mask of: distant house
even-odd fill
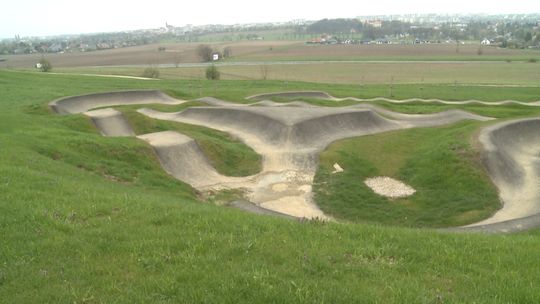
[[[55,43],[49,47],[48,51],[54,53],[58,53],[64,50],[64,49],[61,43]]]
[[[112,48],[110,44],[106,43],[98,43],[97,45],[96,43],[96,48],[99,50],[105,49],[109,49]]]
[[[382,26],[382,20],[366,20],[364,23],[371,26],[375,28],[381,28]]]
[[[486,38],[481,41],[481,45],[491,45],[491,41],[488,39]]]

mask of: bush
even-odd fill
[[[52,70],[52,66],[50,62],[44,58],[43,58],[39,61],[38,66],[38,68],[43,72],[48,72]]]
[[[212,61],[214,52],[212,48],[208,45],[203,44],[198,46],[197,51],[198,56],[200,57],[202,61],[207,62]]]
[[[206,78],[210,80],[219,80],[220,78],[220,73],[215,65],[212,64],[212,65],[207,68],[206,71]]]
[[[223,58],[228,58],[232,56],[232,48],[230,47],[225,47],[223,51]]]
[[[531,58],[527,61],[530,63],[536,63],[537,61],[537,59],[535,58]]]
[[[159,78],[160,73],[158,68],[153,67],[149,67],[145,69],[142,75],[142,77],[149,78]]]

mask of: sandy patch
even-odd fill
[[[414,194],[416,190],[400,181],[394,179],[389,177],[376,177],[365,179],[364,183],[377,194],[385,197],[394,198],[401,198],[410,196]]]
[[[272,190],[276,192],[282,192],[288,189],[288,185],[284,183],[279,183],[272,185]]]
[[[344,171],[342,167],[337,163],[336,162],[333,166],[334,170],[332,173],[332,174],[339,173],[343,172]]]

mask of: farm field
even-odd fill
[[[163,43],[161,44],[153,44],[115,49],[104,50],[88,52],[79,52],[59,54],[50,54],[46,56],[53,66],[60,68],[65,67],[135,65],[144,65],[142,66],[165,64],[173,65],[176,63],[189,63],[200,62],[196,52],[197,47],[202,43]],[[221,50],[228,46],[233,46],[233,54],[239,56],[248,55],[254,52],[261,52],[271,47],[282,47],[293,44],[297,44],[299,42],[283,41],[252,41],[248,42],[220,43],[210,44],[216,49]],[[38,54],[31,54],[29,55],[4,55],[1,57],[7,60],[0,63],[0,68],[18,68],[31,69],[38,62],[42,55]],[[166,51],[159,51],[159,47],[164,47]]]
[[[465,63],[447,62],[443,63],[437,62],[395,62],[387,63],[383,62],[373,63],[350,62],[346,63],[335,62],[319,63],[313,62],[300,64],[274,64],[266,62],[262,62],[255,64],[233,65],[217,65],[223,79],[232,80],[261,80],[265,78],[271,80],[301,81],[323,83],[342,83],[359,85],[384,83],[388,84],[435,83],[459,85],[469,84],[490,85],[540,86],[540,63],[518,62],[469,62]],[[144,67],[105,67],[103,68],[64,68],[56,69],[55,72],[109,75],[126,75],[138,77],[144,74]],[[161,79],[203,79],[206,67],[159,68]]]
[[[322,302],[345,303],[361,301],[376,303],[418,302],[423,303],[534,303],[540,299],[539,290],[531,287],[539,284],[536,253],[540,248],[538,230],[511,235],[460,234],[430,230],[387,226],[350,218],[337,222],[297,221],[256,215],[215,204],[201,197],[189,186],[165,174],[149,146],[134,138],[107,138],[100,135],[87,117],[81,115],[55,116],[47,106],[47,102],[63,96],[131,89],[160,89],[174,97],[187,100],[210,95],[227,100],[246,103],[245,97],[254,94],[287,90],[324,90],[335,96],[378,97],[388,95],[388,85],[367,83],[360,91],[357,85],[268,80],[223,80],[219,81],[168,79],[152,81],[0,70],[0,152],[0,234],[4,237],[0,250],[0,298],[15,302],[200,302],[248,303],[259,302],[303,303]],[[321,167],[325,170],[339,157],[346,170],[359,162],[350,151],[362,151],[362,163],[368,163],[385,174],[407,177],[410,172],[399,172],[400,164],[413,162],[415,168],[425,167],[429,158],[406,159],[399,150],[389,154],[391,165],[377,157],[396,140],[406,147],[417,149],[416,155],[443,155],[437,150],[450,146],[449,155],[467,154],[475,163],[473,146],[467,146],[479,123],[466,122],[439,129],[414,129],[337,142],[326,150]],[[539,100],[540,87],[459,86],[436,84],[396,84],[392,93],[396,99],[418,97],[420,91],[427,97],[453,100],[476,99],[490,101],[509,99],[531,102]],[[377,105],[404,113],[428,113],[460,108],[477,114],[500,118],[526,117],[540,114],[540,109],[521,105],[489,106],[473,105],[401,104],[373,101]],[[234,154],[240,146],[234,139],[203,129],[174,124],[157,124],[131,117],[141,131],[173,128],[207,140],[209,151],[226,144],[228,153]],[[222,171],[256,167],[256,159],[237,159],[232,163],[222,163]],[[304,99],[322,105],[348,105],[354,101],[335,102]],[[172,111],[200,104],[194,103],[178,107],[154,106],[162,111]],[[413,138],[426,138],[420,145],[411,144]],[[470,191],[456,180],[451,185]],[[480,190],[489,198],[493,189]],[[135,115],[130,108],[123,108],[128,115]]]
[[[393,44],[383,45],[310,45],[303,43],[298,43],[276,48],[263,50],[259,52],[238,56],[232,59],[243,61],[308,60],[332,60],[387,61],[391,60],[396,61],[495,61],[540,59],[540,51],[536,50],[519,50],[505,49],[477,44],[466,44],[458,46],[454,44],[424,44],[402,45]]]
[[[540,50],[516,50],[468,44],[458,46],[451,44],[389,45],[308,45],[303,42],[280,40],[276,41],[250,41],[209,43],[214,49],[221,51],[226,47],[230,47],[232,51],[232,57],[225,62],[261,62],[284,61],[502,61],[540,61]],[[170,66],[201,62],[195,50],[201,43],[164,43],[80,53],[50,54],[46,56],[53,66],[58,68],[77,67],[118,66]],[[28,55],[6,55],[1,57],[7,61],[0,62],[0,68],[18,68],[31,69],[41,57],[40,53]],[[166,51],[158,51],[159,47],[164,47]],[[478,56],[479,48],[482,54]]]

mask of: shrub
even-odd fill
[[[230,47],[225,47],[223,51],[223,58],[228,58],[232,56],[232,48]]]
[[[202,61],[207,62],[212,61],[214,52],[212,48],[208,45],[203,44],[198,46],[197,51],[198,56],[200,57]]]
[[[147,67],[143,72],[142,76],[148,78],[159,78],[160,73],[158,68],[152,67]]]
[[[212,64],[212,65],[207,68],[206,71],[206,78],[210,80],[219,80],[220,78],[220,73],[215,65]]]
[[[43,72],[48,72],[52,70],[52,66],[50,62],[44,58],[40,58],[42,59],[39,62],[39,69]]]

